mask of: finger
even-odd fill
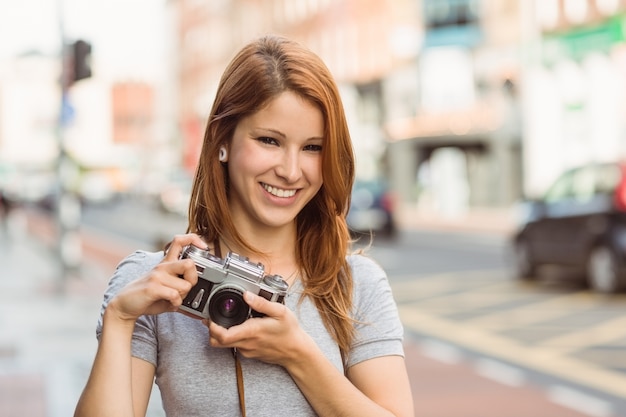
[[[209,330],[209,335],[210,337],[209,342],[211,346],[216,347],[232,347],[229,343],[229,330],[207,319],[205,322]]]
[[[198,248],[207,249],[207,246],[198,235],[194,234],[186,234],[182,235],[177,235],[172,239],[165,255],[165,261],[172,261],[179,258],[184,248],[189,245],[194,245],[200,247]]]
[[[171,261],[175,260],[179,258],[184,248],[189,245],[193,245],[205,250],[209,249],[207,245],[197,234],[185,234],[183,235],[176,235],[171,242],[164,259],[166,261]]]
[[[150,297],[153,301],[148,309],[145,313],[148,314],[157,314],[164,311],[176,311],[182,304],[182,298],[180,294],[176,289],[163,286],[152,290]]]
[[[173,262],[161,263],[156,266],[151,276],[152,285],[149,287],[164,288],[164,294],[161,298],[171,304],[167,311],[177,311],[182,304],[184,299],[189,293],[198,280],[197,272],[193,261],[189,259],[184,259]],[[160,295],[152,295],[158,298]]]
[[[164,284],[173,288],[177,290],[180,295],[184,298],[189,292],[197,283],[198,279],[197,273],[194,266],[190,268],[185,268],[184,272],[181,274],[170,275],[165,279]]]
[[[242,342],[250,339],[253,334],[258,334],[258,327],[254,326],[251,326],[251,321],[247,319],[244,323],[227,328],[224,327],[211,321],[208,323],[210,337],[217,343],[215,346],[226,347],[239,347]]]
[[[183,281],[189,282],[190,286],[187,292],[193,286],[197,284],[198,278],[198,274],[195,263],[190,259],[184,259],[179,261],[175,262],[177,268],[183,268],[176,273],[179,278],[183,278]]]
[[[147,298],[154,303],[166,303],[170,305],[175,309],[182,305],[183,299],[183,294],[186,290],[186,286],[190,285],[179,278],[171,282],[162,282],[159,284],[148,286]]]
[[[195,263],[190,259],[182,259],[168,262],[164,260],[155,267],[153,277],[164,285],[181,289],[183,289],[187,293],[191,287],[197,283],[198,277]]]
[[[264,314],[271,317],[277,317],[281,316],[284,312],[285,307],[283,304],[276,302],[272,302],[249,291],[245,291],[244,296],[244,300],[252,309],[256,311]]]

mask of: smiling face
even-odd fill
[[[229,147],[228,160],[228,170],[230,181],[229,203],[234,223],[239,226],[240,230],[257,231],[261,228],[295,228],[295,218],[303,208],[319,191],[323,182],[321,165],[322,161],[322,147],[324,140],[324,121],[321,111],[315,106],[294,93],[287,91],[270,101],[268,105],[250,116],[241,119],[235,130]]]

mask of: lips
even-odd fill
[[[261,183],[261,184],[266,191],[271,194],[277,197],[282,198],[287,198],[292,197],[296,194],[296,190],[291,189],[289,190],[277,188],[267,184],[263,183]]]

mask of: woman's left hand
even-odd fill
[[[209,326],[210,343],[212,347],[235,347],[242,356],[256,359],[269,363],[277,364],[287,367],[290,361],[297,361],[303,359],[299,352],[309,344],[314,342],[300,326],[294,313],[281,303],[271,302],[246,290],[244,299],[252,309],[266,315],[265,317],[251,318],[240,324],[227,329],[215,323],[205,320],[205,324]]]

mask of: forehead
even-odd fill
[[[323,136],[325,120],[322,113],[317,104],[291,91],[286,91],[269,100],[266,104],[257,111],[240,120],[240,125],[250,128],[261,128],[285,130],[285,134],[291,131],[299,131],[303,133],[307,133],[312,136]]]

